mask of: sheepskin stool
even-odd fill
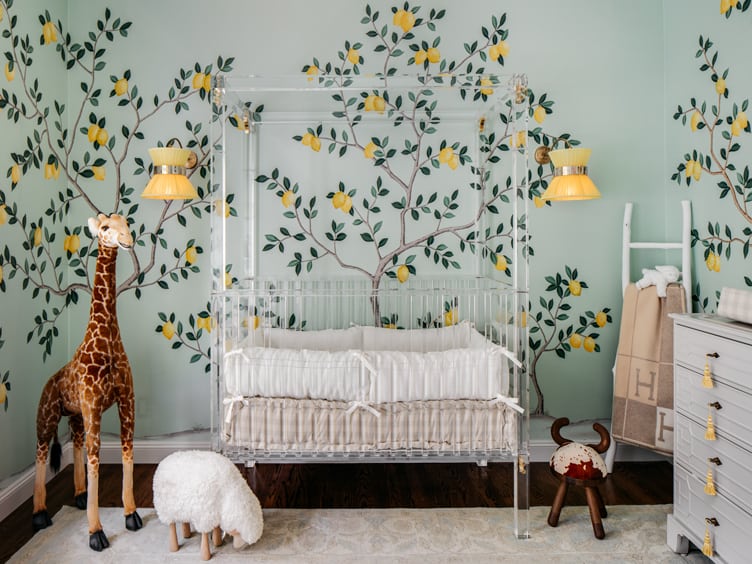
[[[233,536],[233,546],[237,549],[256,542],[261,536],[263,528],[263,514],[258,500],[235,465],[228,459],[220,454],[208,451],[180,451],[167,456],[158,466],[153,479],[153,499],[155,510],[160,521],[170,527],[170,551],[177,551],[179,547],[177,539],[176,523],[182,523],[183,538],[191,537],[191,527],[202,534],[200,552],[202,560],[209,560],[211,556],[208,535],[212,532],[214,546],[222,544],[222,530]]]

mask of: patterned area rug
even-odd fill
[[[593,538],[587,507],[564,507],[557,529],[546,525],[547,507],[537,507],[530,510],[530,540],[518,540],[513,537],[513,513],[511,509],[467,508],[428,509],[264,509],[264,533],[256,544],[236,552],[230,539],[213,551],[212,562],[302,562],[325,563],[378,562],[498,562],[504,560],[556,563],[563,562],[594,563],[615,562],[709,562],[701,554],[692,552],[688,558],[673,554],[666,545],[666,515],[671,509],[671,505],[611,506],[604,522],[606,538],[600,541]],[[101,509],[101,520],[112,546],[96,556],[88,547],[86,512],[65,506],[53,519],[53,526],[41,531],[9,561],[15,564],[48,562],[56,564],[89,562],[142,564],[199,561],[199,534],[182,541],[180,551],[171,554],[168,549],[168,528],[159,522],[153,509],[138,510],[146,526],[136,533],[125,530],[122,509],[108,508]]]

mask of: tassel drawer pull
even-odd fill
[[[717,466],[723,465],[722,464],[721,460],[717,457],[711,457],[713,458],[708,458],[708,462],[715,464]]]
[[[706,357],[714,358],[718,359],[720,355],[716,352],[712,352],[714,353],[710,353],[706,354]]]
[[[722,405],[717,401],[716,401],[708,404],[709,406],[714,408],[714,409],[718,410],[722,409]]]
[[[709,358],[717,358],[719,357],[718,353],[708,353],[705,355],[706,359],[703,371],[703,375],[702,384],[704,388],[713,388],[712,373]]]
[[[716,441],[715,428],[712,415],[712,408],[720,409],[720,405],[718,402],[714,402],[716,405],[709,403],[708,413],[706,427],[706,431],[704,437],[707,440],[712,441]]]
[[[710,525],[716,527],[719,525],[717,520],[714,518],[705,518],[706,526],[704,537],[704,540],[702,548],[702,552],[705,556],[712,557],[714,553],[712,543],[710,529]]]

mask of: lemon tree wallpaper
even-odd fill
[[[593,148],[589,173],[603,194],[602,200],[544,205],[539,198],[551,173],[530,159],[530,312],[526,323],[530,332],[532,407],[540,413],[577,419],[607,418],[611,409],[611,374],[621,308],[620,224],[625,202],[635,201],[634,233],[645,240],[677,237],[680,199],[693,200],[697,308],[713,310],[721,286],[749,287],[748,146],[747,102],[752,84],[743,67],[752,15],[745,2],[729,3],[638,0],[634,2],[576,0],[515,3],[481,0],[469,6],[442,0],[419,2],[370,2],[371,14],[381,12],[376,27],[367,22],[366,2],[335,0],[326,4],[297,0],[275,2],[226,0],[211,7],[193,0],[134,1],[117,5],[96,0],[57,2],[1,0],[0,50],[4,55],[0,92],[0,363],[0,443],[0,478],[6,478],[33,462],[34,419],[39,393],[46,378],[68,358],[80,341],[88,315],[88,292],[94,258],[84,222],[95,211],[127,213],[138,245],[132,254],[122,253],[118,268],[120,324],[135,376],[138,438],[207,428],[210,410],[207,347],[209,330],[208,213],[232,213],[233,201],[214,204],[208,186],[209,109],[206,87],[216,73],[321,76],[328,63],[362,67],[362,73],[383,73],[390,48],[399,72],[434,71],[472,55],[473,67],[529,75],[528,137],[505,142],[533,149],[561,138]],[[174,137],[197,152],[200,164],[190,176],[201,198],[169,204],[139,199],[149,173],[148,149]],[[278,240],[300,196],[292,189],[300,174],[292,163],[271,187]],[[320,202],[351,223],[364,211],[362,194],[345,185]],[[447,139],[433,148],[429,169],[454,175],[464,167],[462,147]],[[314,124],[298,132],[298,148],[318,155],[339,142]],[[382,270],[397,278],[422,276],[416,262],[404,251]],[[352,150],[375,162],[388,155],[390,144],[364,140]],[[357,102],[375,113],[392,101],[374,92]],[[492,270],[503,273],[504,251],[488,246],[485,259]],[[375,218],[347,234],[365,244],[361,231],[378,241]],[[671,255],[636,257],[635,268],[679,260]],[[311,256],[290,254],[291,270],[307,269]],[[420,224],[433,231],[436,219],[416,208]],[[104,429],[116,430],[115,417],[109,417]]]

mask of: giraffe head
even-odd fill
[[[125,249],[130,249],[134,243],[126,219],[122,216],[114,213],[109,216],[100,213],[96,217],[88,218],[88,226],[93,238],[97,237],[102,244],[107,247],[119,247]]]

